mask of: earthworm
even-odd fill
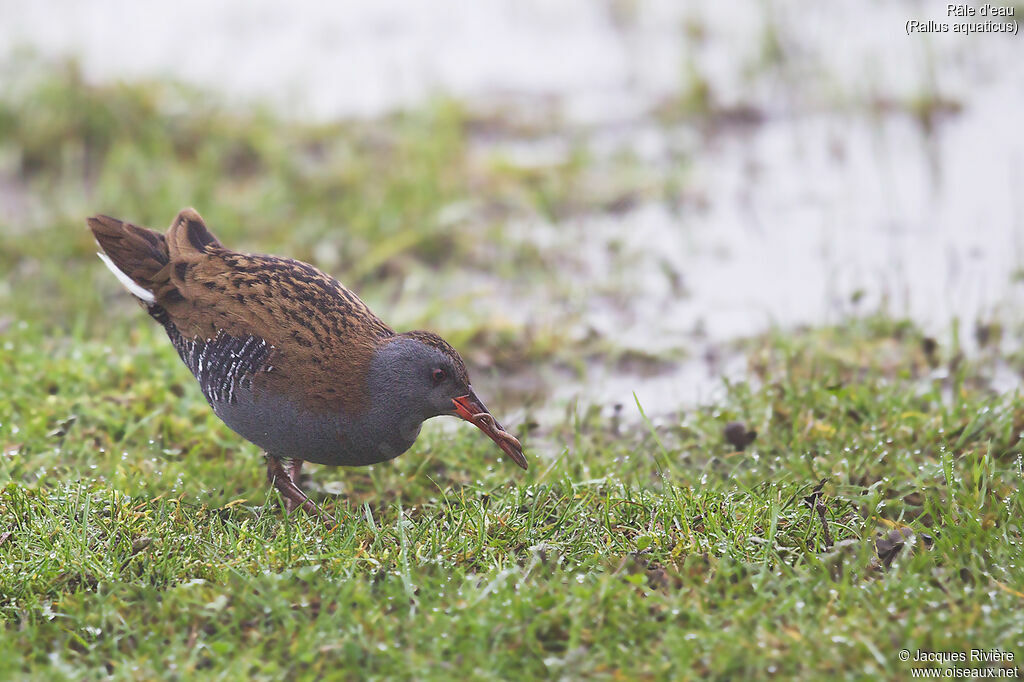
[[[486,412],[483,412],[472,415],[472,420],[474,424],[499,438],[516,449],[522,452],[522,447],[517,438],[502,429],[498,428],[493,416]]]

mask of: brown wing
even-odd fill
[[[270,256],[241,254],[224,248],[193,209],[182,210],[166,234],[168,262],[147,283],[167,321],[153,315],[180,336],[180,344],[209,342],[220,335],[236,339],[255,337],[272,348],[265,361],[273,370],[261,372],[253,379],[254,389],[296,393],[311,407],[329,410],[359,411],[366,403],[365,374],[372,355],[381,340],[395,334],[355,295],[336,280],[303,262]]]

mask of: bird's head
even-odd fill
[[[454,415],[472,423],[487,435],[521,468],[527,469],[527,461],[518,440],[506,431],[493,417],[472,388],[464,361],[451,345],[432,332],[414,331],[393,336],[377,353],[374,362],[376,379],[387,387],[382,389],[392,396],[399,396],[404,409],[422,420],[441,415]]]

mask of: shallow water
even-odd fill
[[[518,109],[553,109],[565,120],[564,130],[540,139],[477,140],[473,143],[524,165],[557,162],[581,134],[597,159],[629,149],[654,175],[683,177],[683,188],[676,197],[646,196],[620,210],[569,215],[553,223],[524,219],[507,227],[512,236],[573,255],[562,287],[519,282],[508,314],[542,324],[566,323],[566,335],[600,334],[625,347],[690,358],[652,376],[625,368],[592,367],[584,381],[553,382],[553,398],[633,406],[632,392],[652,412],[715,397],[722,372],[742,374],[742,362],[722,351],[724,342],[779,326],[826,323],[882,306],[895,315],[908,315],[942,340],[953,318],[1019,323],[1022,285],[1016,283],[1024,248],[1024,147],[1019,116],[1024,110],[1024,69],[1019,38],[999,35],[904,35],[907,18],[942,19],[940,8],[917,3],[677,2],[402,2],[302,3],[185,1],[157,14],[142,3],[46,0],[7,10],[0,32],[0,44],[29,46],[44,54],[76,54],[93,79],[173,76],[245,98],[269,99],[289,115],[303,117],[372,116],[443,92],[475,103],[514,102]],[[697,83],[706,88],[707,111],[670,112]],[[486,308],[508,302],[510,293],[495,281],[479,301]]]

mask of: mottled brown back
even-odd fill
[[[184,342],[211,340],[220,334],[238,338],[254,336],[274,347],[267,361],[274,369],[257,375],[252,386],[256,389],[295,394],[313,409],[359,412],[367,405],[365,374],[375,349],[395,334],[356,296],[336,280],[303,262],[270,256],[241,254],[224,248],[206,227],[198,213],[188,208],[179,214],[165,235],[102,216],[89,219],[89,224],[105,252],[132,280],[155,295],[155,302],[149,305],[150,314],[167,327],[173,342],[178,334]]]

